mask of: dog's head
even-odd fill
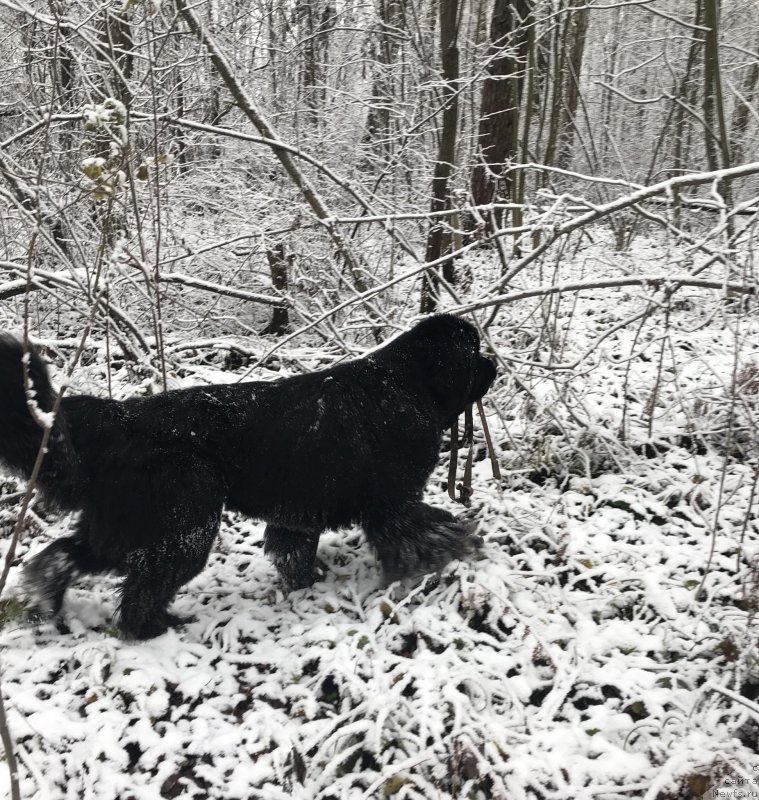
[[[388,349],[393,348],[401,358],[406,359],[414,377],[429,391],[440,410],[446,427],[450,426],[467,406],[481,399],[491,386],[496,376],[496,368],[493,360],[481,354],[479,333],[471,323],[450,315],[436,315],[426,319],[391,343]]]

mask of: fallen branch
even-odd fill
[[[0,299],[8,299],[35,291],[50,292],[55,289],[66,290],[79,297],[86,289],[78,282],[60,272],[53,272],[37,269],[31,277],[14,279],[0,285]],[[118,325],[120,330],[122,326],[131,334],[139,345],[141,354],[145,355],[151,352],[144,337],[135,323],[117,306],[112,301],[106,302],[102,295],[89,299],[94,307],[101,309]],[[140,356],[122,335],[118,336],[119,343],[127,357],[136,362],[141,360]],[[0,266],[7,268],[10,273],[23,274],[23,266],[3,262]]]
[[[227,286],[195,278],[179,273],[160,273],[159,282],[172,283],[186,286],[192,288],[217,294],[229,296],[253,302],[279,307],[283,307],[287,304],[284,299]]]
[[[178,273],[160,273],[159,282],[183,285],[191,288],[277,307],[283,307],[287,302],[281,298],[230,287]],[[7,299],[24,294],[26,290],[48,290],[54,287],[77,290],[79,285],[62,274],[36,270],[35,277],[30,280],[22,278],[16,279],[0,284],[0,299]]]
[[[497,292],[509,284],[524,269],[546,251],[560,238],[604,217],[635,205],[658,195],[673,193],[683,186],[696,185],[710,183],[716,180],[725,180],[759,174],[759,162],[752,162],[735,167],[676,177],[647,187],[643,187],[629,194],[606,203],[597,205],[588,204],[591,210],[554,228],[540,244],[516,262],[513,268],[488,289],[487,293]]]
[[[657,275],[633,276],[576,282],[554,285],[537,287],[481,300],[452,309],[449,313],[460,314],[469,313],[484,308],[506,304],[533,297],[544,297],[552,295],[595,289],[614,288],[629,286],[650,286],[656,289],[669,287],[671,285],[688,286],[734,292],[749,295],[757,294],[757,285],[752,285],[699,278],[688,274],[684,275]]]

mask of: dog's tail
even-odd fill
[[[0,335],[0,461],[27,480],[31,475],[43,440],[44,425],[53,424],[38,479],[41,487],[49,498],[65,506],[69,506],[70,494],[76,482],[77,463],[62,413],[53,421],[51,413],[54,408],[56,393],[52,386],[46,365],[37,352],[31,347],[25,351],[19,340],[7,335]],[[27,386],[24,380],[25,368],[28,376]]]

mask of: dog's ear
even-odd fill
[[[425,347],[419,358],[423,379],[446,418],[453,418],[459,415],[472,400],[471,398],[476,389],[483,388],[483,395],[489,385],[487,376],[479,377],[478,361],[482,358],[479,354],[479,338],[474,330],[465,322],[457,320],[458,326],[443,329],[439,337],[430,337],[425,343]]]
[[[445,354],[437,353],[430,353],[428,358],[424,359],[424,368],[425,381],[435,398],[446,411],[452,411],[465,405],[474,381],[474,358],[455,349]]]
[[[487,392],[496,378],[497,372],[494,360],[479,353],[479,337],[475,329],[467,323],[456,319],[458,327],[448,331],[448,336],[441,336],[439,340],[431,342],[429,350],[424,355],[427,384],[446,415],[452,418],[462,413],[465,407],[480,400]]]
[[[427,318],[389,344],[384,351],[384,357],[389,358],[393,364],[400,364],[409,374],[409,379],[422,387],[428,392],[446,422],[452,421],[472,400],[473,395],[479,392],[477,399],[487,390],[494,376],[494,367],[479,355],[480,340],[477,330],[471,323],[451,315],[442,314]]]
[[[487,392],[497,376],[497,371],[495,361],[488,357],[479,355],[477,361],[474,380],[470,392],[469,403],[473,403],[479,401]]]

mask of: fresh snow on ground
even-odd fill
[[[591,291],[504,307],[491,329],[491,342],[501,358],[501,375],[485,405],[505,476],[497,487],[478,431],[472,509],[486,542],[480,557],[414,584],[380,589],[376,562],[358,530],[329,532],[319,545],[324,580],[284,597],[262,549],[262,523],[226,513],[219,541],[204,572],[179,594],[174,607],[198,620],[149,642],[122,641],[112,625],[117,578],[82,579],[69,593],[62,622],[29,627],[5,600],[0,660],[10,726],[18,752],[23,797],[81,800],[192,798],[244,799],[479,798],[485,800],[698,797],[725,776],[752,778],[759,792],[756,638],[759,549],[756,508],[756,384],[731,395],[736,376],[759,364],[759,324],[754,310],[721,306],[716,292],[684,289],[652,317],[610,332],[616,323],[643,311],[659,287]],[[589,246],[567,267],[565,279],[653,271],[670,256],[643,244],[625,257]],[[65,531],[71,521],[38,511],[31,517],[20,549],[22,557]],[[82,367],[73,378],[78,390],[104,391],[102,358]],[[325,359],[296,341],[280,354],[289,372]],[[175,379],[182,385],[237,377],[217,367],[188,367]],[[430,502],[461,511],[445,494],[446,458],[443,454],[428,491]],[[5,480],[0,522],[9,531],[17,509],[11,492],[21,485]],[[117,397],[140,391],[122,372],[114,376]],[[14,566],[5,598],[16,596],[20,570]],[[562,282],[558,267],[532,283]],[[265,352],[272,342],[245,341],[246,349]],[[544,370],[549,354],[553,364],[573,369]]]

